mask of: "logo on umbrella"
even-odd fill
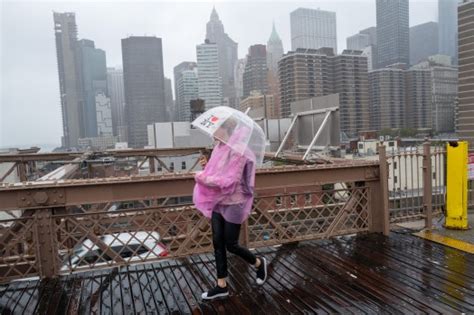
[[[219,119],[219,118],[213,115],[203,120],[200,124],[207,128],[208,128],[214,125]]]

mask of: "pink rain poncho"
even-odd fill
[[[213,211],[221,214],[228,223],[241,224],[248,218],[252,208],[255,180],[255,172],[256,166],[254,154],[249,150],[245,148],[243,154],[236,151],[229,145],[220,142],[215,147],[208,162],[205,167],[204,171],[197,172],[195,176],[196,183],[194,188],[193,197],[193,201],[197,209],[207,218],[211,218]],[[246,133],[243,129],[234,133],[229,140],[229,143],[236,141]]]

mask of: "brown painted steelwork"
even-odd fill
[[[166,248],[170,257],[184,257],[192,254],[212,251],[212,239],[208,222],[192,205],[172,205],[167,202],[173,198],[191,196],[194,183],[193,174],[185,173],[160,175],[76,180],[59,180],[43,182],[30,182],[0,186],[0,210],[6,219],[0,221],[0,249],[0,276],[4,280],[36,275],[47,277],[73,272],[159,260],[161,248]],[[275,167],[258,171],[256,178],[257,191],[252,214],[242,233],[243,242],[252,248],[368,231],[387,232],[383,202],[379,161],[351,161],[345,163]],[[120,247],[104,242],[111,237]],[[162,247],[150,248],[159,242]],[[79,257],[78,250],[87,254]]]

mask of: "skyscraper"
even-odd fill
[[[373,26],[362,30],[358,33],[363,34],[370,36],[369,37],[369,45],[376,46],[377,44],[377,31],[376,27]]]
[[[96,94],[107,94],[107,81],[106,58],[105,51],[95,48],[95,44],[92,40],[84,39],[78,40],[78,53],[81,63],[82,85],[84,102],[82,115],[83,115],[83,138],[95,137],[98,135],[96,106]]]
[[[457,102],[458,80],[458,70],[454,67],[436,65],[431,68],[432,90],[432,127],[435,132],[440,133],[450,133],[455,131],[455,107]]]
[[[288,117],[291,113],[290,108],[291,102],[308,98],[327,95],[332,93],[332,82],[330,72],[331,68],[328,56],[323,52],[319,50],[307,49],[297,49],[295,52],[291,51],[286,54],[280,59],[279,64],[280,100],[282,117]]]
[[[214,107],[223,105],[223,87],[221,77],[219,71],[219,50],[218,45],[207,40],[204,43],[196,46],[197,54],[198,80],[198,92],[199,98],[204,100],[206,110]]]
[[[438,54],[438,24],[434,22],[429,22],[417,25],[410,28],[410,63],[413,65],[425,60],[430,56]]]
[[[240,103],[240,110],[243,112],[247,111],[250,107],[250,111],[248,113],[249,116],[255,118],[262,118],[262,117],[270,119],[275,119],[279,118],[277,113],[278,113],[277,109],[275,108],[274,99],[273,95],[263,95],[259,92],[253,91],[247,98],[243,99]]]
[[[246,58],[243,58],[238,60],[235,67],[234,74],[235,80],[234,78],[236,94],[236,98],[240,103],[240,101],[243,96],[243,74],[245,70]]]
[[[369,126],[368,72],[367,67],[367,57],[363,56],[360,51],[354,51],[346,50],[339,56],[334,55],[331,48],[317,50],[309,49],[299,49],[294,52],[290,52],[283,56],[279,63],[279,71],[281,106],[281,115],[286,118],[290,113],[290,104],[295,101],[332,94],[339,93],[340,103],[341,131],[350,136],[356,135],[358,131],[367,130]]]
[[[82,128],[83,124],[82,116],[83,100],[80,59],[77,52],[77,28],[74,13],[57,13],[53,13],[55,34],[60,93],[62,114],[63,130],[62,145],[66,147],[76,147],[78,144],[78,139],[83,136]]]
[[[406,91],[404,70],[397,68],[384,68],[369,72],[369,90],[371,129],[379,131],[385,129],[398,129],[405,127],[405,113]]]
[[[249,47],[245,69],[243,75],[243,98],[248,97],[252,91],[257,91],[263,94],[267,94],[268,84],[267,79],[268,79],[267,56],[266,49],[265,45],[257,44]]]
[[[183,62],[174,67],[175,100],[175,105],[177,113],[176,117],[177,121],[189,121],[191,116],[190,101],[198,98],[198,88],[197,65],[195,62]]]
[[[458,54],[459,78],[458,95],[459,99],[458,103],[456,125],[456,131],[460,139],[467,140],[471,149],[474,148],[474,57],[474,6],[474,1],[470,0],[464,1],[458,8]]]
[[[370,125],[368,78],[368,58],[364,56],[358,51],[344,50],[343,53],[332,58],[333,78],[333,89],[332,93],[338,93],[340,104],[340,121],[341,131],[345,132],[348,136],[356,136],[359,131],[368,130]]]
[[[377,66],[377,34],[376,27],[369,27],[369,28],[359,31],[359,33],[351,36],[346,39],[347,49],[352,50],[360,50],[364,53],[361,53],[368,58],[368,67],[369,71]]]
[[[416,129],[424,129],[432,127],[432,98],[431,75],[431,71],[428,69],[412,69],[414,68],[405,71],[406,89],[406,108],[405,112],[406,118],[406,127]]]
[[[336,13],[317,9],[299,8],[290,13],[291,35],[292,50],[294,51],[299,48],[303,48],[316,49],[324,47],[331,47],[336,54],[337,52]]]
[[[408,0],[376,0],[377,39],[377,66],[380,68],[399,63],[409,64],[409,5]]]
[[[111,109],[113,132],[114,135],[119,137],[119,141],[126,141],[127,137],[127,133],[125,115],[125,99],[124,92],[123,69],[109,68],[107,70],[107,94],[109,95],[111,103]]]
[[[128,138],[129,146],[136,148],[141,148],[147,145],[147,125],[157,122],[162,122],[166,121],[166,108],[164,86],[163,61],[162,52],[162,43],[161,38],[143,36],[139,37],[132,36],[122,40],[122,51],[126,108],[126,114],[128,130]]]
[[[388,67],[369,72],[369,82],[371,122],[371,128],[375,130],[410,128],[420,129],[425,128],[431,128],[432,124],[432,109],[431,74],[429,70],[425,69],[413,69],[406,70],[396,67]]]
[[[267,43],[267,56],[268,78],[268,93],[273,95],[273,113],[271,117],[278,118],[280,114],[280,97],[279,92],[278,69],[278,62],[282,57],[284,53],[283,45],[281,40],[275,28],[275,24],[273,22],[272,32],[269,39]]]
[[[97,136],[104,137],[109,137],[113,136],[112,115],[110,98],[107,97],[105,93],[100,92],[96,94],[95,99],[96,118],[97,124]]]
[[[358,33],[347,38],[346,41],[347,49],[354,50],[362,50],[366,47],[370,45],[370,36],[366,34]]]
[[[171,79],[165,77],[165,84],[164,82],[165,88],[164,87],[165,97],[165,102],[166,110],[167,114],[166,121],[176,121],[176,116],[175,118],[176,113],[174,100],[173,99],[172,84]]]
[[[457,36],[458,26],[457,7],[459,0],[438,0],[438,20],[439,28],[438,26],[439,34],[439,53],[445,55],[451,56],[453,59],[453,63],[457,65]]]
[[[279,59],[283,56],[284,52],[282,41],[276,31],[275,25],[273,22],[272,31],[270,37],[267,42],[266,50],[267,52],[267,65],[269,70],[276,74],[278,73],[278,63]]]
[[[206,38],[211,43],[217,43],[219,63],[219,73],[222,85],[222,93],[223,103],[232,107],[235,107],[238,103],[235,98],[234,71],[238,56],[238,44],[231,39],[228,34],[224,32],[224,27],[214,7],[213,9],[209,21],[206,26]]]

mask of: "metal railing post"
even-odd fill
[[[425,229],[432,229],[432,183],[431,150],[430,143],[426,141],[423,145],[423,206],[425,217]]]
[[[45,278],[51,278],[57,276],[59,271],[58,260],[58,252],[57,243],[55,239],[54,224],[51,213],[52,213],[52,209],[43,209],[39,210],[36,210],[34,215],[36,223],[34,226],[34,236],[36,239],[36,257],[39,276]]]
[[[154,156],[150,156],[148,157],[149,163],[149,169],[150,173],[155,173],[156,169],[155,164],[155,158]]]
[[[373,233],[382,233],[387,236],[390,231],[389,209],[388,205],[389,200],[388,193],[388,166],[385,146],[379,144],[378,148],[379,160],[379,165],[377,177],[378,177],[378,181],[372,181],[366,182],[366,185],[369,189],[369,231]]]
[[[385,145],[381,144],[378,149],[379,153],[380,173],[380,182],[382,201],[381,203],[382,209],[381,208],[382,218],[383,229],[382,231],[384,235],[388,235],[390,230],[389,213],[389,202],[388,179],[388,172],[389,174],[386,150]]]
[[[249,229],[248,220],[246,220],[241,226],[240,235],[240,239],[239,241],[243,246],[248,248],[249,246]]]

